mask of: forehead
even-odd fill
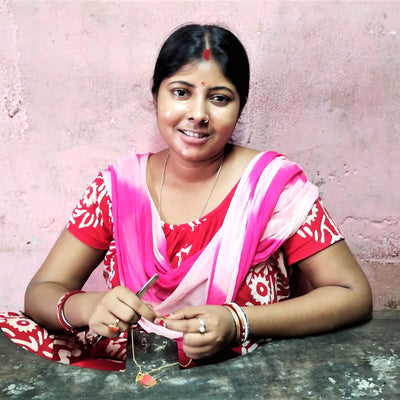
[[[218,64],[211,60],[209,61],[193,62],[185,65],[182,67],[175,73],[166,80],[170,81],[170,82],[180,78],[184,78],[187,80],[197,80],[199,79],[203,81],[207,80],[209,83],[214,82],[214,83],[219,82],[219,84],[224,83],[225,85],[234,86],[232,82],[226,77]]]

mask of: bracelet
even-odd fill
[[[233,318],[235,322],[237,329],[237,334],[236,341],[240,344],[242,344],[248,340],[249,334],[249,325],[247,315],[241,307],[235,303],[231,302],[223,305],[230,311]]]
[[[232,307],[234,307],[236,312],[237,312],[239,319],[241,322],[241,336],[240,343],[242,343],[248,340],[249,332],[249,325],[247,316],[243,309],[238,305],[235,303],[231,303]]]
[[[228,303],[223,305],[230,311],[235,323],[237,331],[236,338],[235,342],[240,345],[243,341],[242,340],[244,333],[244,325],[242,320],[241,320],[239,315],[236,309],[233,305],[233,303]]]
[[[241,332],[239,319],[236,313],[231,307],[226,304],[222,305],[229,311],[233,319],[235,327],[236,333],[234,342],[237,343],[241,342],[240,341],[240,334]]]
[[[58,301],[57,306],[57,315],[59,323],[60,323],[65,330],[69,333],[76,333],[77,331],[68,321],[65,316],[64,311],[64,307],[66,300],[74,294],[83,293],[85,292],[81,290],[73,290],[75,291],[70,291],[65,293]]]

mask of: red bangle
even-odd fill
[[[236,304],[237,303],[227,303],[223,304],[231,313],[236,325],[237,330],[237,334],[236,339],[237,343],[241,345],[248,340],[249,332],[249,326],[247,316],[241,307]]]
[[[85,292],[81,290],[73,290],[75,291],[70,291],[65,293],[58,301],[57,306],[57,314],[58,320],[64,329],[69,333],[75,333],[78,331],[69,323],[64,314],[64,307],[66,300],[74,294],[83,293]]]
[[[225,304],[223,306],[229,311],[232,317],[235,327],[236,332],[235,333],[235,337],[233,341],[233,343],[238,344],[240,340],[240,322],[234,310],[229,306]]]

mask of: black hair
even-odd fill
[[[161,49],[156,62],[153,77],[152,93],[154,98],[156,98],[162,81],[176,73],[183,66],[193,62],[204,60],[204,51],[209,48],[211,58],[217,62],[223,73],[235,86],[240,96],[240,113],[247,102],[248,95],[250,75],[248,58],[245,49],[239,40],[233,33],[226,29],[215,25],[207,25],[189,24],[179,28],[168,37]]]

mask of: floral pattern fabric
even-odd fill
[[[251,268],[235,299],[240,306],[266,305],[287,299],[291,296],[289,283],[291,270],[290,266],[344,238],[318,198],[300,229],[277,251],[267,260]],[[74,334],[64,334],[48,331],[20,312],[0,313],[0,326],[13,342],[30,351],[52,360],[80,366],[110,370],[123,370],[125,366],[127,335],[123,334],[115,339],[104,339],[95,345],[95,337],[88,329]],[[111,199],[101,172],[85,192],[72,214],[66,228],[79,239],[88,245],[98,249],[107,250],[104,260],[103,274],[109,288],[119,285],[115,240],[113,238],[113,223]],[[180,225],[163,224],[162,228],[167,240],[169,259],[172,268],[178,268],[181,263],[207,245],[222,223],[234,193],[235,187],[218,207],[198,221]],[[267,340],[261,340],[255,343],[244,343],[238,351],[243,354],[254,350]]]
[[[5,312],[0,315],[0,326],[5,334],[16,344],[29,351],[37,354],[47,359],[67,364],[98,369],[120,371],[125,369],[126,351],[126,346],[127,340],[126,335],[121,334],[118,338],[114,339],[104,338],[96,344],[96,336],[88,330],[81,331],[74,334],[63,334],[59,332],[51,332],[41,326],[21,312]]]

